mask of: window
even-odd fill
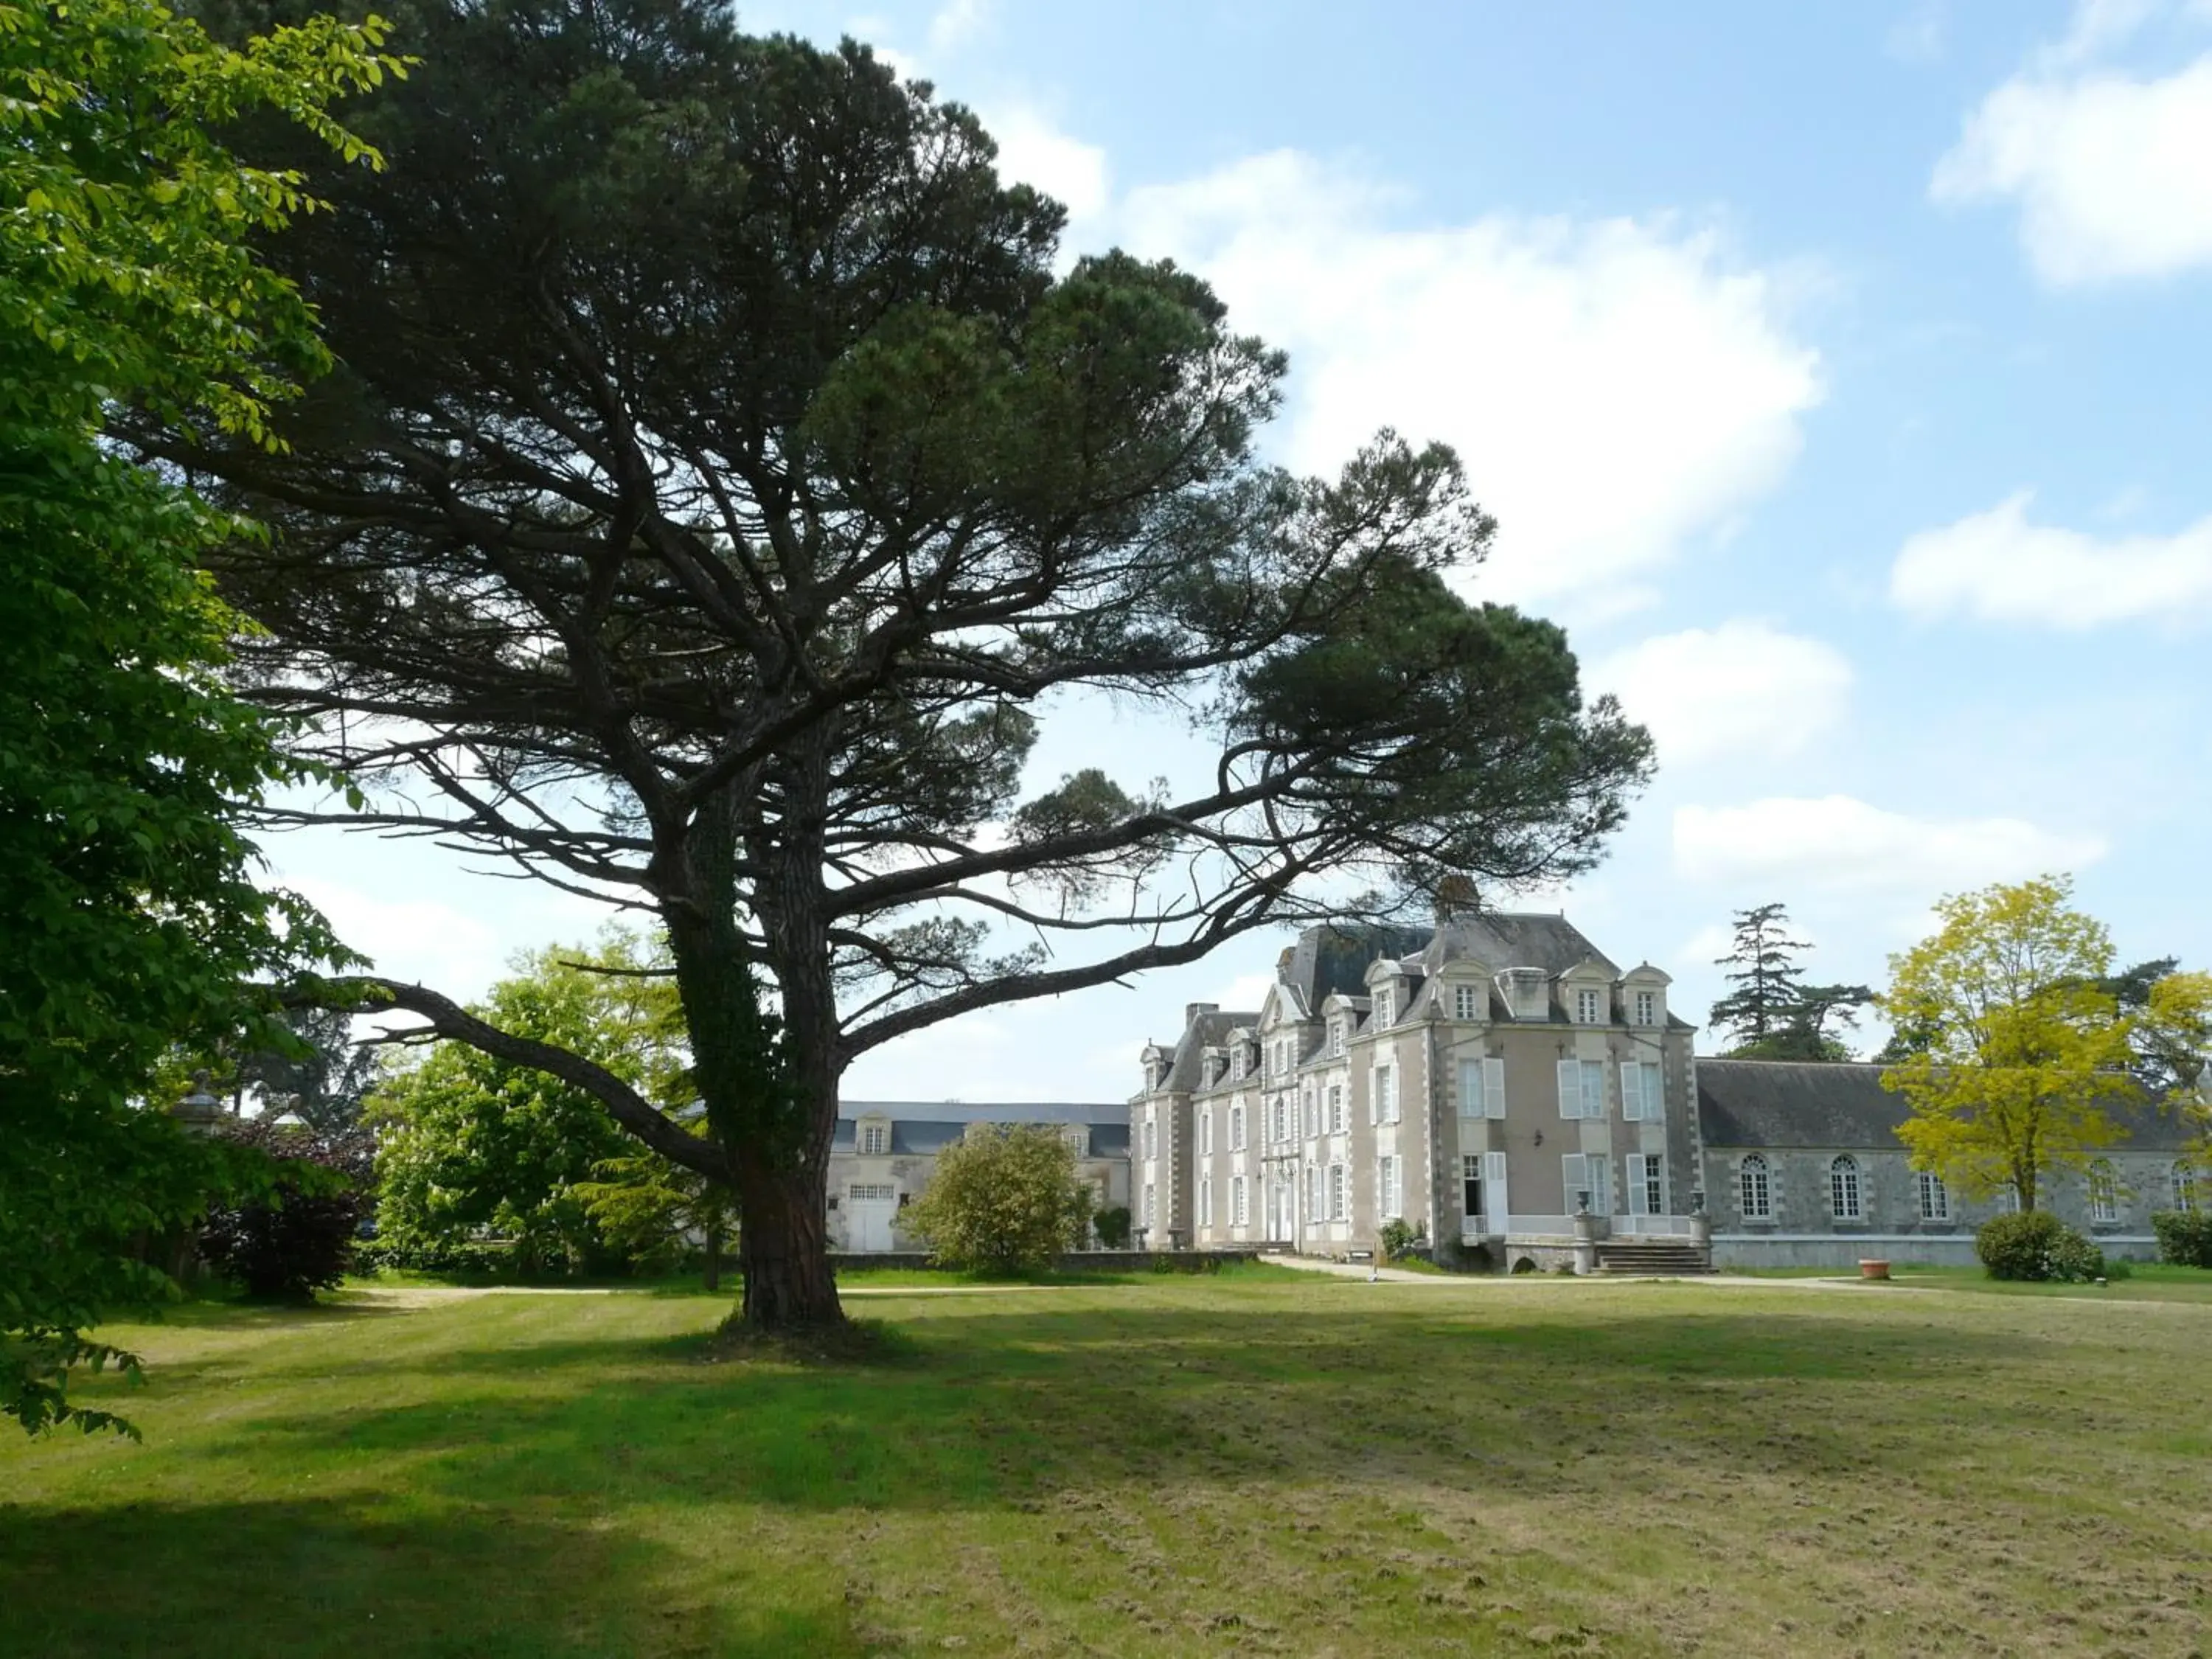
[[[887,1183],[855,1183],[849,1188],[850,1200],[855,1203],[891,1201],[896,1195],[896,1186]]]
[[[1638,991],[1634,997],[1634,1010],[1635,1024],[1640,1026],[1651,1026],[1658,1024],[1656,994],[1650,991]]]
[[[1346,1127],[1342,1085],[1330,1085],[1328,1091],[1328,1133],[1338,1134],[1344,1133]]]
[[[1462,984],[1455,987],[1454,993],[1454,1017],[1460,1021],[1472,1021],[1480,1018],[1480,988],[1473,985]]]
[[[1859,1166],[1854,1158],[1847,1154],[1837,1157],[1831,1164],[1831,1193],[1832,1213],[1838,1220],[1860,1220],[1863,1216],[1862,1186]]]
[[[1231,1107],[1228,1121],[1230,1151],[1240,1151],[1245,1148],[1245,1111],[1241,1105]]]
[[[1739,1170],[1741,1214],[1746,1220],[1768,1220],[1772,1218],[1771,1192],[1768,1162],[1761,1154],[1753,1153],[1743,1158]]]
[[[1376,1067],[1375,1074],[1374,1101],[1376,1121],[1386,1125],[1400,1122],[1400,1110],[1395,1066]]]
[[[1273,1045],[1273,1070],[1279,1075],[1286,1066],[1285,1044],[1279,1039]]]
[[[2116,1172],[2108,1160],[2098,1159],[2091,1164],[2088,1173],[2088,1194],[2093,1224],[2113,1224],[2118,1220],[2118,1195]]]
[[[1663,1073],[1657,1063],[1629,1061],[1621,1063],[1623,1117],[1626,1121],[1664,1121]]]
[[[1377,1160],[1377,1215],[1380,1221],[1399,1218],[1402,1210],[1400,1175],[1400,1159],[1394,1156],[1386,1156]]]
[[[1210,1108],[1201,1108],[1198,1115],[1197,1145],[1201,1151],[1211,1151],[1212,1145],[1212,1115]]]
[[[1386,1027],[1393,1023],[1392,993],[1385,988],[1375,993],[1372,1004],[1374,1026],[1377,1028]]]
[[[889,1153],[890,1146],[890,1131],[888,1125],[880,1123],[862,1124],[860,1132],[860,1153],[865,1156],[882,1156]]]
[[[1210,1164],[1200,1164],[1197,1196],[1198,1223],[1202,1228],[1212,1225],[1212,1175]]]
[[[1992,1195],[1993,1209],[1999,1214],[2018,1213],[2021,1208],[2019,1194],[2016,1187],[2008,1184],[1999,1188]]]
[[[1316,1096],[1310,1085],[1303,1092],[1302,1103],[1303,1133],[1309,1137],[1320,1133],[1319,1112]]]
[[[1601,1119],[1605,1116],[1604,1091],[1605,1066],[1603,1061],[1563,1060],[1559,1062],[1559,1113],[1564,1119]]]
[[[1158,1156],[1157,1121],[1149,1115],[1145,1121],[1143,1139],[1145,1158],[1154,1158]]]
[[[1576,1018],[1577,1023],[1586,1024],[1601,1024],[1601,994],[1594,989],[1583,988],[1576,993]]]
[[[1630,1154],[1626,1157],[1627,1199],[1631,1215],[1660,1215],[1667,1213],[1664,1187],[1663,1159],[1658,1155]]]
[[[1061,1136],[1063,1143],[1068,1149],[1072,1155],[1079,1159],[1087,1156],[1087,1132],[1079,1129],[1064,1130]]]
[[[1246,1176],[1236,1176],[1231,1180],[1231,1224],[1243,1227],[1249,1221],[1248,1184]]]
[[[1323,1218],[1325,1212],[1324,1185],[1324,1173],[1321,1166],[1316,1165],[1309,1168],[1307,1212],[1309,1220],[1318,1221]]]
[[[1156,1225],[1156,1190],[1154,1183],[1147,1182],[1143,1187],[1141,1213],[1142,1223],[1148,1229]]]
[[[2197,1209],[2198,1176],[2192,1165],[2185,1161],[2177,1161],[2171,1168],[2170,1177],[2173,1208],[2177,1212],[2190,1213]]]
[[[1330,1022],[1328,1027],[1328,1051],[1331,1056],[1340,1056],[1345,1053],[1346,1036],[1346,1021],[1340,1018]]]
[[[1242,1080],[1246,1074],[1247,1064],[1247,1055],[1244,1047],[1240,1043],[1231,1050],[1230,1063],[1230,1077],[1232,1081]]]
[[[1328,1218],[1335,1223],[1346,1220],[1347,1203],[1347,1185],[1346,1167],[1340,1164],[1330,1165],[1328,1169]]]
[[[1279,1143],[1291,1139],[1291,1133],[1288,1096],[1279,1095],[1273,1102],[1271,1139]]]
[[[1950,1212],[1948,1188],[1942,1178],[1932,1171],[1921,1171],[1917,1173],[1920,1217],[1924,1221],[1938,1222],[1948,1220]]]
[[[1483,1191],[1484,1158],[1482,1153],[1462,1154],[1462,1167],[1463,1190],[1463,1213],[1469,1218],[1480,1218],[1484,1212]]]

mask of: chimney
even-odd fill
[[[1219,1005],[1216,1003],[1205,1002],[1186,1004],[1185,1018],[1186,1028],[1195,1023],[1201,1015],[1218,1012]]]

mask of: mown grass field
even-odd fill
[[[0,1653],[41,1656],[757,1656],[896,1654],[2197,1654],[2212,1650],[2212,1303],[1808,1285],[1462,1280],[1376,1285],[1261,1273],[932,1297],[887,1290],[852,1304],[890,1331],[887,1361],[837,1367],[707,1358],[721,1300],[664,1291],[550,1295],[388,1291],[308,1311],[206,1306],[121,1335],[149,1355],[154,1381],[126,1399],[146,1442],[0,1440]]]

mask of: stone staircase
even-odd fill
[[[1713,1271],[1709,1250],[1682,1238],[1656,1237],[1632,1237],[1601,1240],[1595,1246],[1601,1273],[1672,1276],[1711,1274]]]

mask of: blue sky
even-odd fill
[[[1677,1011],[1701,1018],[1730,910],[1777,898],[1796,916],[1817,977],[1879,982],[1942,892],[2067,870],[2126,958],[2170,953],[2212,966],[2212,904],[2197,860],[2212,794],[2212,704],[2202,665],[2212,599],[2212,3],[1822,3],[1313,5],[1224,0],[1088,7],[997,0],[896,5],[751,7],[747,27],[862,38],[981,113],[1012,173],[1069,204],[1071,252],[1120,246],[1182,260],[1214,281],[1237,322],[1291,350],[1291,396],[1269,447],[1303,471],[1329,471],[1378,425],[1455,444],[1500,534],[1466,592],[1525,605],[1568,625],[1591,690],[1616,691],[1658,737],[1662,771],[1601,869],[1531,906],[1563,908],[1624,966],[1648,957],[1674,975]],[[1118,1098],[1130,1091],[1141,1042],[1170,1036],[1188,1000],[1256,1006],[1280,938],[1120,988],[971,1017],[863,1058],[846,1081],[855,1097]],[[470,873],[435,850],[314,834],[272,840],[271,858],[389,971],[474,995],[515,949],[589,935],[597,918],[574,900]],[[1084,706],[1049,726],[1036,776],[1098,763],[1133,783],[1197,758],[1171,736]]]

